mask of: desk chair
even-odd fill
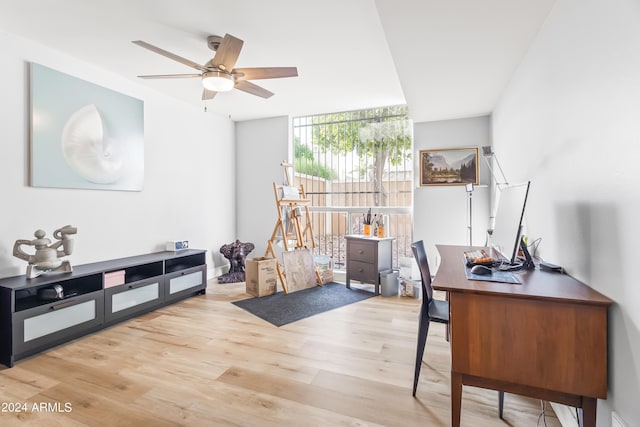
[[[419,268],[421,276],[422,294],[422,304],[420,314],[414,377],[413,390],[413,396],[415,397],[429,328],[430,322],[434,322],[441,323],[446,325],[446,338],[449,342],[449,305],[448,301],[433,299],[433,290],[431,284],[431,276],[426,253],[423,241],[421,240],[411,244],[412,251]],[[503,418],[504,396],[504,392],[499,390],[499,415],[501,419]]]

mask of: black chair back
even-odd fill
[[[423,297],[423,303],[430,303],[433,298],[433,290],[431,284],[431,277],[428,260],[423,241],[422,240],[412,243],[411,246],[412,250],[420,271],[421,277]]]

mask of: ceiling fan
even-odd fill
[[[244,41],[226,33],[224,37],[216,36],[208,36],[207,41],[209,48],[215,51],[214,57],[205,64],[201,65],[182,57],[140,40],[131,42],[135,44],[200,71],[199,74],[142,75],[137,77],[145,79],[184,78],[202,78],[203,89],[202,100],[213,99],[218,92],[228,91],[234,88],[263,98],[272,97],[273,93],[249,81],[255,80],[298,76],[297,67],[269,67],[233,68],[237,60],[243,45]]]

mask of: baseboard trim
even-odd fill
[[[218,277],[226,273],[226,270],[228,270],[228,265],[223,265],[225,266],[213,266],[213,268],[208,268],[207,272],[207,276],[209,280],[213,278]]]

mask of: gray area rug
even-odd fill
[[[282,292],[267,296],[250,298],[232,303],[254,315],[261,318],[278,327],[327,311],[373,297],[373,293],[358,289],[347,289],[344,284],[332,282],[322,285],[290,293],[286,295]]]

